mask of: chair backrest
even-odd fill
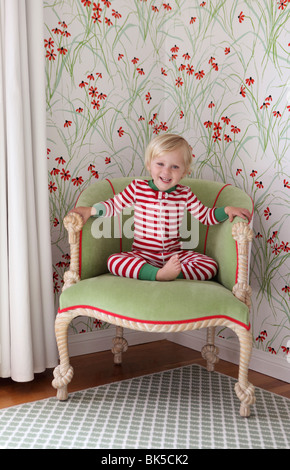
[[[82,230],[80,248],[80,273],[81,279],[91,278],[108,272],[107,261],[109,255],[122,251],[130,251],[133,239],[133,207],[131,211],[126,210],[119,216],[100,219],[90,218]],[[193,249],[201,253],[205,253],[214,258],[218,262],[220,267],[218,277],[218,281],[230,288],[234,286],[237,266],[236,247],[231,235],[231,225],[228,221],[215,226],[205,226],[194,220],[190,214],[187,214],[187,224],[183,225],[183,238],[185,242],[184,248]],[[182,179],[182,184],[189,186],[203,204],[209,207],[222,207],[228,205],[246,207],[252,212],[253,205],[250,197],[240,189],[233,186],[213,181],[192,179]],[[76,206],[91,206],[96,203],[111,198],[123,190],[134,178],[130,177],[124,177],[104,180],[91,185],[82,192],[77,202]]]

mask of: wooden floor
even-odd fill
[[[75,357],[71,358],[71,364],[74,368],[74,376],[69,388],[69,392],[75,391],[108,383],[190,364],[199,364],[205,366],[205,362],[201,357],[201,353],[166,340],[163,340],[136,346],[131,346],[124,355],[122,365],[114,365],[112,353],[108,351]],[[3,408],[55,396],[56,392],[51,385],[53,377],[52,368],[36,375],[34,381],[23,383],[18,383],[8,379],[0,379],[0,408]],[[249,381],[256,386],[286,397],[290,399],[290,384],[253,371],[249,371]],[[221,360],[216,366],[216,370],[237,379],[238,375],[238,366]]]

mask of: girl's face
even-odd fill
[[[156,186],[160,191],[165,191],[178,184],[181,179],[186,175],[188,171],[188,167],[185,166],[182,150],[178,149],[158,156],[151,160],[150,164],[147,165],[147,170],[149,171]]]

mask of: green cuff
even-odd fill
[[[101,203],[98,203],[92,206],[96,209],[96,214],[92,215],[95,217],[101,217],[106,215],[106,209],[105,205]]]
[[[225,212],[224,207],[220,207],[215,209],[214,215],[218,222],[220,222],[224,221],[228,219],[228,215]]]
[[[147,263],[141,267],[141,268],[139,272],[138,279],[140,280],[155,281],[156,279],[156,275],[160,268],[155,267]],[[183,274],[184,273],[180,272],[177,278],[182,279],[184,278]]]

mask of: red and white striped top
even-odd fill
[[[196,196],[189,187],[178,184],[174,190],[170,192],[157,191],[151,188],[147,180],[143,180],[135,179],[120,193],[102,203],[106,209],[105,217],[110,217],[119,214],[124,208],[134,206],[134,241],[132,247],[133,250],[145,252],[164,252],[173,251],[181,249],[182,245],[179,232],[185,209],[189,212],[204,225],[211,225],[219,223],[214,214],[215,209],[206,207],[198,200]]]

